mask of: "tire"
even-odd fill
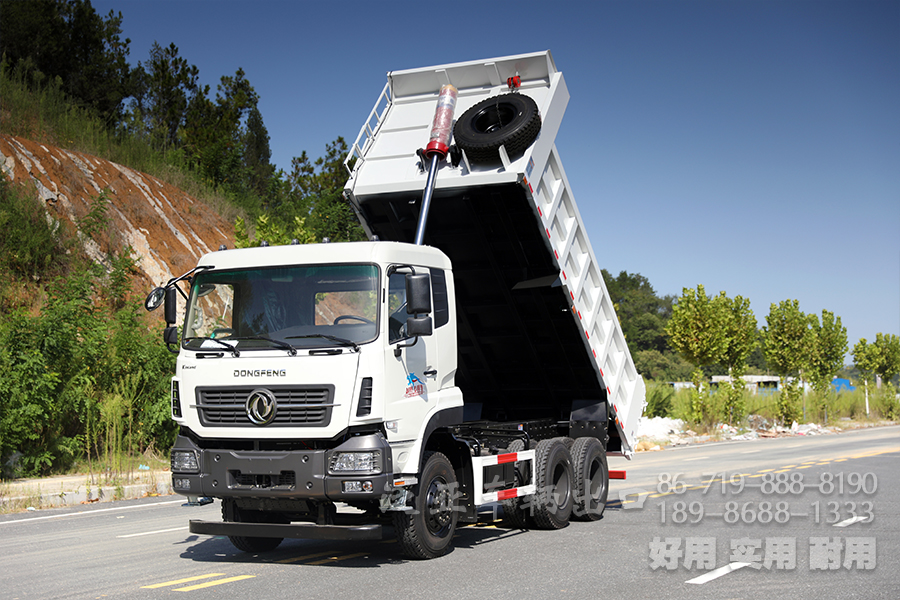
[[[571,454],[560,439],[547,439],[538,443],[536,450],[536,493],[532,500],[532,518],[536,526],[541,529],[560,529],[567,526],[573,510],[574,501],[573,494],[573,484],[574,478]]]
[[[222,499],[222,515],[223,521],[228,522],[273,523],[284,522],[276,515],[260,511],[248,510],[238,508],[233,500]],[[229,540],[239,550],[250,553],[260,553],[275,550],[281,543],[284,538],[229,536]]]
[[[465,151],[469,161],[475,163],[486,163],[500,161],[499,146],[505,146],[507,153],[511,159],[520,155],[534,142],[540,132],[541,120],[537,105],[533,99],[523,94],[510,93],[487,98],[468,109],[456,122],[453,134],[456,145]]]
[[[606,504],[609,488],[609,475],[606,452],[601,442],[597,438],[583,437],[576,440],[571,451],[574,467],[574,502],[573,519],[581,521],[596,521],[602,517]]]
[[[528,529],[530,525],[528,511],[523,505],[523,497],[502,500],[501,505],[503,509],[503,521],[506,526],[515,529]],[[523,472],[516,468],[516,487],[520,487],[528,484],[530,480],[530,472]],[[513,440],[507,449],[507,453],[519,452],[524,450],[524,443],[520,440]]]
[[[572,448],[574,444],[575,440],[569,437],[561,437],[555,438],[562,442],[574,457],[574,453],[572,452]]]
[[[414,488],[414,511],[394,512],[394,524],[397,538],[403,552],[407,557],[415,559],[433,559],[448,553],[452,548],[452,539],[455,532],[459,514],[457,509],[458,499],[457,481],[453,466],[445,455],[439,452],[425,452],[420,481]]]

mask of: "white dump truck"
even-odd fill
[[[166,342],[179,355],[171,389],[172,416],[181,428],[171,455],[173,488],[182,495],[222,499],[222,521],[190,521],[191,532],[228,536],[239,549],[256,552],[274,549],[284,538],[376,540],[393,530],[406,556],[431,559],[448,552],[458,524],[477,522],[480,507],[500,504],[511,527],[561,529],[572,519],[597,520],[603,515],[610,476],[607,455],[631,455],[644,402],[644,382],[636,371],[554,143],[569,96],[549,51],[531,54],[393,72],[348,157],[345,197],[359,217],[371,241],[222,250],[202,256],[197,267],[150,293],[147,309],[166,305]],[[183,327],[176,328],[176,295],[187,299]]]

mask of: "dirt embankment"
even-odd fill
[[[94,261],[104,262],[109,253],[130,246],[146,286],[157,285],[193,267],[201,255],[216,249],[222,244],[234,247],[233,226],[205,204],[179,189],[156,178],[97,157],[0,133],[0,166],[5,177],[34,191],[43,204],[49,217],[76,231],[89,212],[95,199],[105,190],[109,201],[108,213],[109,225],[105,232],[85,241],[85,250]]]

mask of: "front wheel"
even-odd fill
[[[424,464],[419,482],[414,489],[414,510],[394,513],[394,523],[397,538],[405,555],[415,559],[429,559],[441,556],[450,551],[458,519],[457,503],[458,499],[457,481],[452,465],[447,457],[439,452],[426,452],[424,456]]]
[[[284,522],[278,519],[276,515],[254,510],[240,509],[233,499],[222,499],[222,513],[223,521],[230,522],[273,523]],[[280,545],[284,538],[251,537],[241,536],[229,536],[229,539],[237,549],[250,553],[258,553],[272,551]]]

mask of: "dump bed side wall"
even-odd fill
[[[391,73],[385,95],[362,131],[348,160],[356,159],[345,193],[370,234],[386,240],[413,241],[425,175],[414,152],[425,145],[440,85],[449,82],[461,88],[457,116],[482,99],[506,92],[505,77],[518,74],[524,78],[521,93],[533,96],[543,115],[542,132],[534,144],[508,166],[453,168],[445,164],[439,173],[424,243],[444,250],[453,263],[459,314],[459,369],[457,380],[469,406],[480,407],[483,419],[522,419],[547,416],[567,420],[573,400],[610,399],[625,455],[633,452],[637,423],[644,406],[644,383],[636,371],[553,141],[569,98],[565,83],[547,52],[537,54]]]

